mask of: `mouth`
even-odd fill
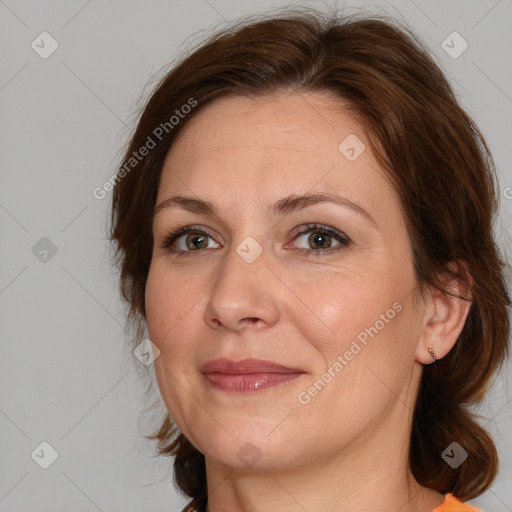
[[[207,363],[201,368],[201,372],[205,378],[214,388],[229,392],[253,392],[284,384],[299,377],[306,373],[302,370],[289,367],[269,361],[254,359],[245,359],[237,362],[226,359],[217,359]]]

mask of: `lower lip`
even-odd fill
[[[264,373],[242,374],[232,374],[210,373],[208,374],[203,374],[206,379],[215,388],[230,392],[251,392],[258,391],[286,383],[302,375],[304,373]]]

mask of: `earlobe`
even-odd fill
[[[471,295],[467,287],[460,282],[449,288],[453,295],[438,289],[432,289],[430,300],[426,306],[423,322],[423,331],[418,344],[416,354],[416,360],[423,364],[432,364],[446,356],[454,346],[462,331],[472,304]],[[471,287],[473,281],[469,273],[467,277]]]

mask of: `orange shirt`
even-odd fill
[[[483,512],[482,510],[469,505],[462,502],[456,498],[450,493],[445,494],[445,499],[443,503],[433,510],[433,512]]]

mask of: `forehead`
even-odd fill
[[[312,151],[328,154],[337,154],[340,137],[356,131],[362,133],[362,127],[350,111],[349,106],[340,99],[318,92],[288,93],[282,92],[259,97],[229,96],[215,100],[192,118],[184,130],[180,132],[169,154],[171,158],[178,159],[185,152],[190,159],[192,149],[213,150],[226,147],[250,150],[254,147],[265,147],[273,158],[285,153],[293,158],[293,152],[301,153],[300,158]]]
[[[240,215],[246,210],[267,205],[288,194],[301,195],[308,192],[336,192],[374,212],[374,216],[385,215],[398,206],[391,189],[366,140],[364,129],[347,104],[340,100],[318,92],[310,93],[282,93],[261,97],[231,96],[215,100],[194,116],[178,135],[167,156],[162,173],[157,202],[172,194],[195,195],[217,203],[224,212],[236,208]],[[354,148],[356,158],[346,151]]]

